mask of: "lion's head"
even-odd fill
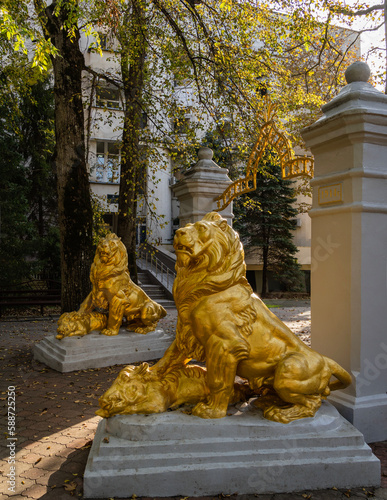
[[[112,264],[112,263],[127,266],[128,260],[126,248],[119,237],[113,233],[109,233],[104,239],[100,241],[97,247],[96,252],[96,257],[104,264]]]
[[[61,339],[66,336],[85,335],[86,330],[81,321],[82,317],[79,313],[74,311],[74,312],[63,313],[60,317],[58,321],[58,326],[57,330],[58,334],[55,338]]]
[[[180,350],[190,357],[203,361],[205,358],[203,346],[199,343],[192,332],[189,317],[189,312],[203,297],[223,291],[235,285],[242,285],[252,294],[251,288],[246,278],[246,266],[244,260],[244,251],[238,235],[217,212],[210,212],[202,220],[192,224],[188,224],[176,232],[174,240],[174,248],[177,256],[176,267],[177,274],[173,288],[174,299],[179,312],[176,333],[176,340]]]
[[[110,388],[100,397],[99,402],[100,408],[95,414],[104,417],[110,417],[117,414],[131,414],[152,412],[152,408],[149,407],[149,403],[158,399],[158,387],[149,369],[149,364],[145,362],[138,366],[134,366],[130,365],[121,370],[118,376]]]
[[[94,273],[103,274],[120,274],[127,270],[128,262],[127,250],[120,238],[113,233],[110,233],[103,239],[99,243],[97,247],[91,272],[91,281],[94,282]]]
[[[197,287],[202,283],[211,288],[211,284],[217,288],[226,288],[244,278],[246,273],[246,267],[244,261],[244,251],[238,235],[217,212],[210,212],[202,220],[192,224],[188,224],[183,228],[177,230],[174,240],[174,248],[177,256],[176,267],[177,274],[176,285],[179,286],[179,277],[188,283],[192,282]],[[187,295],[180,289],[177,293]],[[198,273],[203,275],[198,278]]]

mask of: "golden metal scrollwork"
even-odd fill
[[[176,338],[160,360],[152,368],[145,365],[141,368],[129,366],[122,371],[112,386],[100,399],[99,415],[106,417],[119,413],[147,413],[160,412],[183,403],[194,404],[192,414],[204,418],[220,418],[225,416],[230,402],[256,396],[255,404],[262,408],[265,418],[284,423],[306,417],[312,417],[332,390],[344,388],[351,383],[351,376],[334,361],[310,349],[278,318],[266,306],[252,290],[247,280],[243,248],[238,235],[217,212],[212,212],[194,224],[189,224],[177,231],[174,240],[177,274],[173,289],[178,315]],[[188,364],[191,359],[205,363],[206,370]],[[235,376],[239,377],[243,384],[235,385]],[[331,382],[332,375],[338,380]]]
[[[257,140],[252,150],[247,164],[245,177],[238,179],[228,186],[224,192],[214,200],[217,206],[214,211],[222,211],[231,203],[233,199],[242,194],[256,190],[256,177],[259,165],[264,153],[267,148],[274,149],[277,153],[279,162],[281,166],[282,176],[285,180],[300,176],[313,177],[314,158],[310,156],[295,156],[289,141],[284,132],[279,129],[275,121],[275,107],[267,98],[265,113],[264,111],[265,122],[262,126]]]
[[[98,243],[93,263],[91,267],[90,278],[92,285],[92,290],[81,305],[78,311],[62,314],[58,321],[58,325],[56,338],[61,339],[68,336],[83,336],[94,330],[100,330],[102,334],[110,336],[117,335],[124,318],[126,319],[126,329],[144,334],[152,330],[156,327],[158,320],[166,315],[165,309],[147,296],[145,292],[130,279],[128,268],[128,258],[125,246],[115,234],[111,233]]]

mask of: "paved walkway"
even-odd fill
[[[26,319],[0,321],[1,398],[3,405],[1,428],[2,433],[0,469],[2,473],[0,498],[59,500],[82,498],[82,478],[88,455],[99,419],[94,413],[98,406],[97,399],[112,383],[123,365],[99,369],[90,369],[64,374],[55,371],[32,359],[33,344],[56,331],[56,318],[30,318]],[[231,496],[239,500],[255,499],[262,500],[279,500],[302,499],[325,500],[372,497],[376,500],[387,499],[387,442],[373,444],[374,453],[382,460],[382,489],[359,488],[349,491],[335,489],[287,494]],[[306,303],[303,307],[284,307],[272,309],[283,320],[305,341],[309,342],[310,330],[310,310]],[[17,441],[7,440],[6,430],[7,424],[6,411],[8,391],[12,391],[14,386],[16,394],[16,433]],[[159,324],[167,331],[174,331],[176,322],[176,311],[172,310]],[[13,464],[7,461],[13,457],[12,443],[16,443],[16,470],[12,471]],[[14,471],[16,479],[15,496],[9,489]],[[13,425],[12,418],[8,424]]]

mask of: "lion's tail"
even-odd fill
[[[332,391],[346,388],[348,386],[352,383],[352,379],[350,374],[336,362],[329,358],[325,358],[328,364],[333,376],[337,378],[337,380],[329,383],[328,387],[330,391]]]

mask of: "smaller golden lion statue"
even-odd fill
[[[148,363],[143,363],[138,366],[129,365],[121,371],[111,387],[99,399],[100,409],[96,411],[97,415],[107,418],[117,414],[144,414],[157,413],[176,408],[184,404],[195,404],[206,399],[209,395],[206,369],[196,365],[190,365],[173,370],[162,379],[158,379],[150,369]],[[229,403],[244,401],[251,395],[251,391],[247,384],[235,382]]]
[[[63,314],[58,321],[58,339],[68,336],[85,335],[94,330],[100,330],[102,334],[110,336],[118,335],[124,317],[126,320],[126,328],[142,334],[155,330],[158,320],[166,316],[166,311],[162,306],[154,301],[138,286],[130,278],[128,267],[128,258],[125,246],[114,233],[110,233],[98,244],[90,273],[90,278],[92,285],[92,290],[81,305],[78,311]]]

